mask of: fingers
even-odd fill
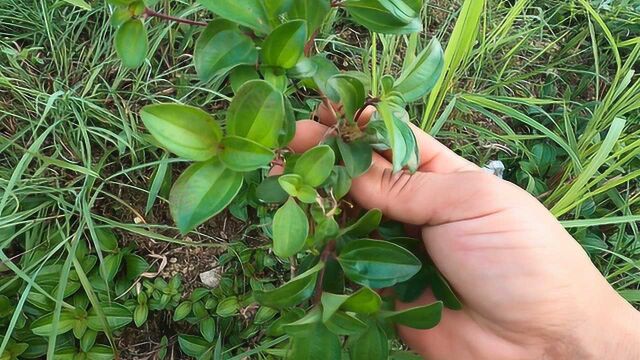
[[[303,152],[317,145],[331,132],[330,128],[312,120],[301,120],[296,123],[297,128],[295,138],[290,142],[289,147],[295,152]]]

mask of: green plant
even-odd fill
[[[290,338],[287,354],[289,358],[337,358],[342,351],[341,337],[347,337],[346,347],[353,358],[388,358],[389,323],[398,323],[426,330],[438,324],[443,302],[399,312],[390,311],[392,300],[384,299],[374,290],[394,286],[400,298],[413,299],[428,283],[421,280],[434,270],[413,239],[402,238],[370,239],[380,226],[381,212],[375,209],[360,215],[347,209],[352,206],[345,198],[352,180],[369,169],[374,150],[392,150],[394,171],[416,171],[420,160],[416,140],[410,128],[406,104],[421,99],[436,85],[443,68],[443,51],[436,39],[406,63],[399,77],[377,73],[375,52],[371,72],[340,71],[324,54],[312,54],[315,34],[332,8],[344,9],[354,21],[377,33],[406,34],[421,31],[421,1],[384,0],[306,1],[202,1],[203,5],[217,16],[201,33],[195,44],[194,65],[200,79],[205,82],[227,78],[233,95],[226,112],[212,115],[198,108],[177,103],[145,105],[139,115],[158,145],[182,158],[195,162],[176,179],[170,194],[171,213],[183,235],[191,231],[242,197],[245,205],[256,209],[264,233],[273,240],[271,248],[281,261],[296,269],[289,281],[276,287],[271,281],[253,280],[252,300],[285,317],[296,306],[306,310],[279,325]],[[186,335],[179,338],[184,353],[201,358],[211,358],[216,348],[213,312],[223,318],[237,312],[239,299],[235,296],[217,300],[200,290],[176,307],[173,319],[198,324],[202,338]],[[111,1],[116,7],[111,22],[118,28],[114,43],[124,66],[134,68],[142,65],[148,48],[143,21],[145,16],[157,16],[193,25],[201,24],[160,15],[140,1]],[[323,143],[299,155],[286,148],[296,132],[294,104],[302,88],[317,93],[335,123]],[[438,293],[454,309],[460,305],[444,282]],[[370,120],[358,123],[367,107],[376,108]],[[282,175],[270,175],[271,167],[281,166]],[[225,117],[224,131],[217,118]]]

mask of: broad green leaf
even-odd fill
[[[443,304],[440,300],[431,304],[407,309],[400,311],[386,311],[381,313],[382,317],[391,322],[418,329],[429,329],[435,327],[440,321],[442,313]]]
[[[241,65],[236,67],[230,72],[229,79],[230,84],[234,93],[237,93],[242,85],[249,81],[254,80],[260,79],[260,76],[256,69],[256,65]]]
[[[216,121],[208,114],[201,109],[185,105],[168,103],[145,106],[140,113],[145,126],[153,136],[161,145],[177,155],[193,161],[206,161],[217,155],[219,142],[222,137],[222,130]]]
[[[297,360],[302,359],[311,360],[341,359],[341,347],[340,338],[336,335],[328,330],[322,323],[317,323],[312,326],[309,326],[304,334],[299,334],[291,338],[291,342],[289,350],[286,355],[286,359]]]
[[[334,165],[335,159],[335,155],[331,147],[324,145],[319,145],[303,153],[296,162],[294,168],[294,173],[300,175],[306,184],[315,187],[320,186],[329,176]]]
[[[261,68],[261,71],[264,81],[268,82],[275,89],[284,94],[286,92],[289,82],[286,73],[283,69],[276,67],[270,67],[266,66]]]
[[[410,102],[416,101],[430,92],[437,82],[442,72],[444,63],[444,57],[442,48],[438,40],[434,38],[429,44],[402,73],[396,81],[394,85],[394,90],[401,93],[405,101]]]
[[[321,0],[294,0],[293,4],[288,13],[288,19],[299,19],[307,21],[308,35],[310,36],[317,30],[320,28],[325,18],[331,10],[329,1]]]
[[[136,68],[143,64],[148,51],[148,42],[146,30],[141,20],[137,19],[130,19],[120,26],[117,30],[114,39],[116,51],[124,66],[132,69]]]
[[[174,312],[173,319],[173,321],[178,321],[182,320],[188,316],[191,312],[193,303],[190,301],[184,301],[177,306]]]
[[[283,258],[287,258],[294,255],[303,249],[309,230],[309,224],[305,213],[293,199],[289,199],[275,214],[273,221],[273,250],[276,255]]]
[[[393,163],[393,171],[397,172],[406,166],[412,171],[416,171],[419,163],[419,151],[415,136],[409,124],[409,116],[405,109],[387,101],[383,101],[375,105],[377,110],[373,115],[368,130],[376,128],[378,132],[383,131],[381,138],[392,151]],[[381,122],[384,124],[384,130],[376,125]]]
[[[106,317],[107,323],[112,331],[122,328],[132,322],[132,315],[131,311],[122,305],[116,303],[112,303],[109,305],[101,305],[104,316]],[[103,323],[94,308],[88,312],[87,320],[89,329],[96,331],[104,331]]]
[[[349,299],[349,295],[331,294],[333,293],[323,292],[321,296],[321,302],[323,311],[322,312],[322,318],[323,322],[327,322],[332,315],[338,311],[344,302]]]
[[[354,178],[364,174],[370,167],[372,163],[372,158],[373,150],[367,142],[358,140],[350,142],[344,142],[340,136],[337,140],[339,150],[346,169],[349,175]]]
[[[7,316],[12,315],[14,309],[8,297],[4,295],[0,295],[0,318],[9,317]]]
[[[139,0],[106,0],[107,3],[117,7],[122,6],[127,6]]]
[[[235,315],[238,311],[239,305],[237,297],[231,296],[220,301],[216,309],[216,314],[221,317],[227,317]]]
[[[220,155],[220,160],[231,170],[242,172],[246,172],[265,167],[274,159],[274,152],[268,148],[251,140],[235,136],[227,136],[221,140],[222,151]]]
[[[115,251],[118,247],[118,243],[117,238],[115,234],[111,229],[102,227],[103,228],[96,228],[94,229],[100,249],[103,251],[107,251],[111,252]]]
[[[462,304],[461,302],[446,280],[434,265],[425,265],[428,282],[436,298],[437,299],[442,301],[444,306],[450,309],[457,310],[462,309]]]
[[[318,64],[310,58],[306,57],[301,57],[294,67],[288,70],[287,73],[288,77],[296,79],[309,78],[314,76],[318,68]]]
[[[292,106],[290,101],[285,96],[284,106],[285,104],[285,115],[283,121],[284,122],[280,130],[278,138],[278,146],[281,148],[287,147],[293,139],[295,135],[296,129],[296,117]]]
[[[294,0],[265,0],[264,3],[265,8],[271,19],[277,20],[279,15],[289,10],[293,4]]]
[[[255,30],[260,33],[264,34],[269,33],[270,29],[267,12],[261,0],[244,0],[240,1],[234,0],[197,0],[200,4],[220,17],[250,28]]]
[[[386,334],[382,328],[378,324],[371,320],[370,320],[366,331],[360,335],[352,336],[348,338],[347,346],[349,350],[350,360],[387,360],[389,351],[388,344],[388,339]]]
[[[291,196],[297,196],[300,188],[303,184],[303,180],[301,175],[295,174],[286,174],[279,177],[278,181],[282,189],[286,192]]]
[[[124,258],[126,270],[126,279],[130,280],[134,280],[140,276],[143,273],[148,270],[150,266],[147,261],[143,258],[135,254],[127,254]]]
[[[201,335],[209,342],[213,342],[215,338],[215,332],[216,328],[215,325],[215,321],[212,317],[208,317],[208,318],[202,320],[199,325]]]
[[[345,0],[344,5],[353,20],[364,26],[371,31],[388,34],[405,34],[422,31],[422,24],[418,13],[401,0]]]
[[[317,324],[321,322],[322,314],[321,316],[322,310],[320,307],[316,306],[311,309],[303,316],[299,319],[295,321],[289,323],[283,326],[286,333],[292,336],[304,336],[310,329],[314,328]]]
[[[123,257],[123,253],[119,253],[115,254],[112,254],[105,257],[103,262],[100,267],[102,276],[104,280],[105,280],[109,283],[113,282],[119,270],[122,263]]]
[[[280,176],[271,176],[264,179],[256,189],[256,196],[261,202],[271,204],[281,204],[285,202],[289,197],[287,193],[281,186],[279,183]]]
[[[262,52],[263,62],[268,65],[280,67],[286,69],[293,68],[297,63],[303,54],[305,44],[307,36],[306,22],[302,20],[294,20],[283,24],[273,30],[267,37],[262,45]]]
[[[263,80],[254,80],[245,83],[239,90],[231,102],[227,115],[227,127],[228,135],[237,136],[249,139],[258,143],[264,146],[272,148],[278,146],[278,137],[284,121],[285,113],[285,104],[283,95],[267,82]]]
[[[184,354],[197,358],[209,350],[213,345],[209,342],[202,338],[197,336],[187,335],[179,335],[178,340],[181,349]]]
[[[388,287],[400,282],[407,280],[419,271],[421,267],[421,262],[411,253],[405,249],[397,245],[381,240],[362,239],[350,241],[346,244],[339,255],[338,259],[347,277],[356,283],[373,288],[379,288]]]
[[[170,199],[170,208],[172,216],[176,222],[180,231],[184,234],[206,221],[217,214],[230,204],[242,186],[243,178],[241,174],[227,168],[219,161],[214,159],[206,162],[192,164],[178,179],[171,190]]]
[[[90,350],[86,352],[86,358],[93,360],[112,360],[116,358],[112,348],[108,346],[104,345],[94,345]]]
[[[367,324],[361,320],[353,316],[341,311],[337,311],[328,320],[324,322],[325,326],[332,332],[338,335],[354,335],[359,334],[363,332],[367,329]]]
[[[141,327],[146,321],[148,316],[148,313],[149,309],[147,305],[142,305],[138,304],[135,308],[133,314],[133,318],[134,322],[137,327]]]
[[[46,337],[50,336],[53,331],[58,335],[63,334],[73,329],[74,325],[76,321],[75,316],[72,311],[64,309],[60,312],[60,315],[57,328],[54,330],[53,325],[54,313],[50,313],[39,318],[32,322],[30,327],[32,332],[37,335]]]
[[[310,269],[292,279],[281,287],[271,290],[254,290],[253,295],[257,302],[264,306],[280,309],[297,305],[312,296],[319,271],[324,267],[324,263],[321,262]]]
[[[332,88],[333,92],[327,95],[333,96],[332,101],[342,104],[347,121],[351,122],[355,121],[355,115],[360,108],[364,105],[367,94],[367,89],[364,83],[360,79],[359,77],[348,74],[337,74],[328,79],[328,86]]]
[[[331,179],[331,186],[333,194],[336,199],[341,199],[347,194],[351,187],[352,182],[352,178],[348,174],[347,169],[343,166],[335,166],[332,170]]]
[[[368,211],[354,223],[345,228],[341,231],[341,235],[346,235],[357,238],[364,237],[368,235],[372,232],[377,229],[380,224],[382,217],[382,212],[378,209],[372,209]]]
[[[367,287],[362,287],[357,291],[349,296],[349,297],[345,302],[341,304],[341,310],[364,314],[372,314],[381,310],[382,300],[379,294]]]
[[[110,18],[110,23],[114,28],[118,28],[119,27],[127,21],[131,19],[132,15],[128,8],[129,7],[117,7],[114,11]]]
[[[222,19],[218,19],[209,23],[196,42],[194,52],[194,65],[199,77],[202,81],[208,81],[223,75],[235,67],[242,65],[256,65],[258,57],[258,52],[252,40],[247,36],[240,32],[235,24],[227,20]]]

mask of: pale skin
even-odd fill
[[[374,154],[373,165],[367,173],[354,180],[350,195],[363,209],[378,208],[389,218],[416,227],[430,256],[459,296],[465,307],[459,311],[445,309],[440,325],[431,330],[421,330],[399,327],[399,334],[412,350],[429,360],[500,359],[640,359],[640,313],[618,295],[593,265],[581,247],[539,201],[520,188],[485,172],[474,164],[460,157],[429,135],[413,127],[420,146],[421,162],[418,172],[412,175],[407,173],[392,174],[388,154]],[[294,151],[301,152],[320,143],[331,131],[326,125],[310,120],[298,121],[297,134],[290,146]],[[397,303],[399,308],[429,303],[436,299],[428,291],[414,304]],[[320,112],[320,121],[330,125],[332,117]]]

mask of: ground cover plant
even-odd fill
[[[348,199],[350,180],[368,169],[373,151],[392,149],[395,171],[414,171],[418,153],[408,123],[413,122],[481,166],[497,159],[505,165],[504,177],[522,186],[545,203],[579,241],[608,280],[627,300],[639,304],[638,190],[640,81],[635,71],[640,53],[640,8],[631,1],[400,1],[396,0],[296,1],[145,1],[111,0],[105,3],[8,0],[0,3],[0,326],[0,359],[267,358],[413,358],[394,334],[394,323],[423,328],[437,326],[442,308],[463,306],[418,245],[399,225],[384,220],[378,210],[363,211]],[[298,155],[288,148],[297,120],[320,117],[334,126],[320,145]],[[393,298],[379,289],[393,286],[396,297],[408,300],[430,286],[440,302],[401,312],[393,311]]]

